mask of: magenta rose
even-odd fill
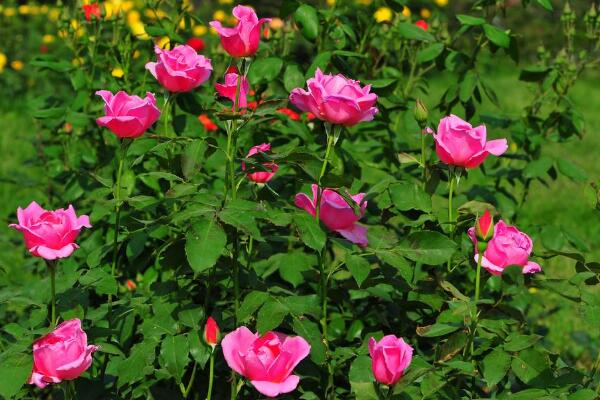
[[[335,124],[351,126],[363,121],[371,121],[378,110],[375,106],[377,99],[377,95],[370,92],[371,85],[360,87],[360,82],[349,79],[340,74],[334,75],[330,74],[324,75],[318,68],[315,77],[307,81],[308,92],[301,88],[293,89],[289,97],[290,102],[303,111],[312,113],[317,118]]]
[[[80,247],[74,242],[82,227],[91,228],[88,215],[77,216],[72,205],[69,205],[66,210],[60,209],[53,211],[48,211],[44,209],[34,201],[24,209],[18,207],[17,212],[18,224],[11,224],[10,227],[22,232],[26,246],[32,255],[49,260],[68,257],[76,249]]]
[[[157,56],[157,62],[148,62],[145,66],[163,87],[172,92],[189,92],[203,83],[209,78],[212,72],[211,60],[199,55],[190,45],[179,45],[171,50],[162,49],[158,46],[155,46],[155,52]]]
[[[211,21],[210,26],[216,29],[217,33],[220,35],[221,43],[226,52],[233,57],[250,57],[254,55],[258,49],[260,40],[261,24],[271,21],[269,18],[258,18],[254,10],[249,6],[238,5],[233,9],[232,14],[237,20],[237,25],[232,28],[223,27],[219,21]]]
[[[530,237],[513,226],[509,226],[501,219],[494,227],[494,233],[492,238],[488,241],[486,250],[484,251],[481,265],[489,272],[494,275],[501,275],[504,269],[509,266],[515,265],[523,267],[523,273],[536,273],[542,270],[540,265],[535,262],[529,260],[533,247],[533,243]],[[474,244],[475,250],[475,262],[478,262],[478,246],[475,228],[469,228],[468,234]]]
[[[217,93],[221,96],[229,99],[233,102],[235,102],[237,89],[238,79],[238,74],[234,72],[230,72],[225,75],[225,84],[216,83],[215,86]],[[237,108],[246,108],[248,104],[247,101],[247,95],[250,90],[248,82],[246,77],[241,77],[240,84],[240,88],[238,101]]]
[[[33,347],[33,369],[29,383],[43,388],[52,383],[59,383],[64,380],[75,380],[92,365],[92,355],[100,347],[87,344],[87,335],[82,329],[80,319],[72,319],[62,323],[52,332],[34,342]]]
[[[293,370],[310,352],[310,346],[305,339],[299,336],[294,337],[271,331],[262,336],[252,332],[247,328],[242,326],[224,337],[221,343],[224,357],[229,367],[239,374],[247,378],[257,390],[265,396],[272,397],[293,391],[298,385],[300,377],[292,374]]]
[[[486,128],[484,124],[474,128],[467,122],[454,115],[451,115],[442,119],[439,124],[437,134],[432,132],[430,128],[427,133],[432,133],[436,144],[436,152],[440,160],[446,164],[470,169],[475,168],[484,162],[490,153],[498,157],[507,151],[507,139],[501,139],[486,141]]]
[[[154,95],[148,91],[144,99],[134,95],[128,95],[126,92],[120,91],[115,95],[108,91],[104,90],[96,91],[96,95],[101,96],[105,103],[105,116],[96,119],[98,125],[106,127],[121,139],[126,138],[136,138],[140,136],[156,122],[160,116],[160,112],[156,105],[156,101]]]
[[[350,196],[360,207],[361,215],[356,215],[353,209],[342,196],[330,189],[324,189],[321,196],[320,219],[327,227],[327,228],[340,234],[348,240],[360,246],[364,247],[368,245],[367,232],[367,228],[357,223],[364,215],[368,203],[364,201],[365,193],[360,193],[356,195]],[[312,184],[312,199],[304,193],[300,193],[295,196],[295,206],[300,207],[315,217],[318,191],[318,185]]]
[[[372,361],[372,369],[375,379],[379,382],[390,386],[395,384],[401,379],[412,360],[413,349],[410,345],[406,344],[402,338],[398,338],[394,335],[386,335],[378,343],[372,336],[369,341],[369,351]]]
[[[247,175],[248,179],[254,182],[263,184],[271,180],[279,168],[278,165],[273,162],[266,162],[261,164],[269,171],[258,170],[257,172],[248,173]],[[264,143],[259,145],[253,146],[248,153],[246,157],[247,158],[251,157],[256,154],[260,152],[265,153],[270,151],[271,145],[267,143]],[[242,170],[246,171],[246,164],[242,161]]]

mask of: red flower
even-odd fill
[[[97,17],[95,18],[100,19],[101,15],[100,11],[100,7],[98,3],[93,3],[89,4],[83,5],[83,10],[85,14],[85,19],[89,22],[92,18],[92,16]]]
[[[416,20],[415,25],[426,31],[429,29],[429,25],[428,24],[425,20],[421,19],[417,21]]]
[[[297,121],[300,120],[300,115],[291,109],[287,108],[281,108],[277,110],[277,112],[288,116],[291,120]]]
[[[313,113],[309,112],[306,115],[308,121],[310,121],[314,119],[315,119],[315,115]]]
[[[215,320],[211,317],[209,317],[206,322],[203,335],[203,338],[206,344],[210,346],[214,349],[217,344],[218,344],[220,335],[220,331],[218,326]]]
[[[206,131],[214,131],[218,130],[218,126],[209,118],[207,114],[202,114],[198,116],[199,123],[200,122],[201,123]]]
[[[493,236],[494,232],[494,227],[493,218],[487,208],[483,215],[477,219],[475,226],[475,232],[478,239],[485,241],[489,240]]]
[[[230,65],[226,71],[226,75],[227,74],[233,73],[238,74],[238,70],[236,66],[231,65],[231,67]]]
[[[132,292],[136,290],[137,289],[137,285],[136,284],[133,280],[129,279],[126,282],[126,286],[128,290]]]
[[[187,40],[187,45],[188,45],[198,52],[200,52],[204,49],[205,45],[204,41],[200,38],[193,37]]]
[[[270,31],[269,27],[265,26],[263,29],[263,36],[265,39],[269,39],[270,35]]]

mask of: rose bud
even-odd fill
[[[248,179],[256,183],[263,184],[268,182],[274,176],[278,169],[278,165],[273,162],[266,162],[261,164],[266,170],[262,170],[258,169],[256,172],[248,173],[247,175]],[[247,158],[251,157],[255,155],[260,152],[265,153],[271,150],[271,145],[267,143],[262,144],[258,145],[251,148],[246,157]],[[242,161],[242,170],[246,171],[246,163]]]
[[[237,90],[238,78],[239,75],[236,73],[227,73],[225,76],[225,84],[216,83],[215,86],[217,93],[221,96],[229,99],[233,102],[235,102]],[[237,108],[246,108],[248,104],[247,101],[247,95],[249,91],[249,85],[245,76],[241,78]]]
[[[482,241],[487,241],[493,236],[494,228],[493,218],[487,208],[483,215],[476,220],[475,228],[475,232],[478,239]]]
[[[394,335],[386,335],[378,343],[372,336],[369,341],[369,351],[372,361],[372,368],[373,374],[376,380],[381,383],[390,386],[395,384],[401,379],[412,360],[413,349],[410,345],[406,344],[402,338],[398,338]]]
[[[198,118],[199,122],[203,125],[204,129],[209,132],[218,130],[218,126],[209,118],[207,114],[202,114],[198,116]]]
[[[429,29],[429,25],[428,24],[424,19],[421,19],[417,21],[416,20],[415,25],[422,29],[426,31]]]
[[[137,285],[136,284],[133,280],[129,279],[126,282],[126,286],[128,290],[132,292],[136,290],[137,289]]]
[[[424,103],[419,99],[417,99],[413,112],[414,119],[416,120],[419,125],[421,129],[424,129],[428,119],[428,110]]]
[[[205,343],[210,346],[214,349],[219,342],[220,336],[220,330],[215,320],[211,316],[207,320],[204,328],[203,337]]]
[[[83,227],[91,228],[89,217],[86,215],[77,216],[72,205],[69,205],[67,209],[60,209],[53,211],[47,211],[34,201],[24,209],[18,208],[17,212],[18,224],[11,224],[9,226],[23,233],[25,244],[31,254],[48,260],[53,260],[70,256],[75,249],[80,247],[74,242]]]
[[[268,18],[258,18],[254,10],[249,6],[238,5],[233,9],[232,14],[237,20],[237,24],[234,28],[223,27],[220,21],[211,21],[210,26],[214,28],[220,36],[222,47],[233,57],[250,57],[254,55],[259,47],[261,25],[271,20]]]
[[[81,320],[73,319],[62,323],[52,332],[34,342],[33,347],[33,368],[29,383],[43,388],[52,383],[59,383],[64,380],[75,380],[92,365],[92,355],[100,347],[87,344],[87,336],[81,327]]]
[[[188,39],[186,43],[189,46],[193,48],[196,52],[200,52],[204,49],[205,45],[204,40],[200,38],[193,37],[189,39]]]

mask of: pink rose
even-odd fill
[[[249,173],[247,175],[250,180],[256,183],[266,183],[274,176],[278,169],[278,165],[273,162],[266,162],[261,164],[269,171],[258,170],[257,172]],[[271,150],[271,145],[267,143],[262,144],[258,145],[251,148],[246,157],[246,159],[260,152],[265,153]],[[246,164],[242,161],[242,170],[246,171]]]
[[[212,72],[211,60],[199,55],[190,45],[179,45],[171,50],[162,49],[158,46],[155,46],[155,52],[157,56],[157,62],[148,62],[145,66],[164,88],[171,92],[189,92],[203,83],[209,78]]]
[[[154,95],[148,91],[145,100],[135,95],[131,96],[121,90],[115,95],[108,91],[104,90],[100,90],[95,93],[102,97],[105,103],[104,111],[106,115],[97,119],[98,125],[106,127],[120,138],[136,138],[140,136],[156,122],[160,116],[160,112],[156,105],[156,101]]]
[[[360,193],[350,197],[360,206],[361,216],[356,215],[353,209],[342,196],[330,189],[324,189],[321,196],[320,219],[330,230],[337,232],[350,241],[364,247],[368,245],[367,232],[367,228],[358,224],[357,221],[364,216],[367,205],[367,201],[363,201],[366,193]],[[318,191],[318,185],[313,184],[312,189],[313,199],[309,198],[306,194],[302,193],[297,194],[295,198],[295,205],[305,210],[315,217]]]
[[[529,261],[529,257],[532,251],[533,245],[531,238],[526,234],[520,231],[515,226],[509,226],[501,219],[494,227],[494,234],[487,244],[486,250],[484,251],[481,265],[489,272],[494,275],[501,275],[505,268],[512,265],[517,265],[523,267],[523,273],[536,273],[542,270],[540,265],[532,261]],[[468,234],[475,246],[475,262],[478,262],[478,246],[475,228],[469,228]]]
[[[92,362],[92,354],[100,347],[87,344],[87,336],[81,327],[81,320],[73,319],[62,323],[52,332],[34,342],[33,347],[33,370],[29,382],[43,388],[52,383],[59,383],[64,380],[74,380],[89,368]]]
[[[82,227],[91,228],[88,215],[77,216],[72,205],[69,205],[67,209],[59,209],[55,211],[48,211],[44,209],[34,201],[29,204],[25,209],[18,208],[17,212],[18,224],[11,224],[9,226],[23,233],[25,243],[30,253],[35,256],[50,260],[68,257],[73,251],[80,247],[74,242],[79,234]]]
[[[230,72],[225,75],[225,84],[216,83],[215,87],[219,95],[229,99],[233,102],[235,102],[238,80],[238,74],[234,72]],[[244,108],[248,106],[247,99],[247,95],[250,90],[248,82],[246,77],[241,77],[239,96],[237,104],[238,108]]]
[[[396,384],[401,379],[412,360],[413,349],[410,345],[406,344],[402,338],[398,338],[394,335],[386,335],[378,343],[372,336],[369,341],[369,351],[372,361],[372,369],[375,379],[379,382],[389,386]]]
[[[293,89],[289,97],[290,102],[303,111],[312,113],[319,119],[335,124],[351,126],[363,121],[371,121],[378,110],[375,106],[377,99],[377,95],[370,92],[371,85],[360,87],[360,82],[348,79],[340,74],[334,75],[330,74],[324,75],[318,68],[315,77],[307,80],[308,92],[301,88]]]
[[[250,57],[255,54],[259,46],[261,25],[272,20],[269,18],[262,18],[259,20],[254,10],[248,6],[238,5],[233,9],[232,14],[238,21],[236,26],[232,28],[223,27],[219,21],[211,21],[210,26],[216,29],[220,37],[223,48],[233,57]]]
[[[467,168],[475,168],[485,161],[488,155],[491,154],[498,156],[502,155],[508,148],[506,139],[491,140],[486,142],[486,128],[484,124],[474,128],[467,122],[454,115],[451,115],[442,119],[439,124],[437,134],[430,129],[426,133],[432,133],[436,144],[436,152],[441,161],[446,164]]]
[[[289,393],[297,387],[300,377],[292,374],[293,370],[310,352],[310,346],[305,339],[299,336],[294,337],[271,331],[262,336],[251,332],[248,328],[242,326],[224,337],[221,344],[224,357],[229,367],[239,374],[249,379],[254,387],[265,396],[274,397],[282,393]]]

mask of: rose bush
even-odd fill
[[[597,63],[600,21],[593,7],[579,21],[570,7],[555,10],[549,0],[525,1],[518,10],[505,2],[483,0],[457,13],[441,1],[329,2],[321,7],[287,0],[273,5],[223,5],[226,11],[192,1],[103,1],[49,8],[45,11],[59,41],[27,62],[22,83],[5,86],[12,93],[31,80],[27,100],[36,124],[37,157],[26,164],[39,166],[45,173],[31,199],[6,219],[6,242],[23,254],[18,265],[1,266],[6,280],[0,283],[0,398],[255,399],[262,396],[286,399],[538,399],[593,400],[600,387],[598,350],[590,339],[598,330],[600,267],[591,257],[594,241],[522,212],[536,183],[559,187],[567,178],[582,186],[589,178],[577,164],[546,150],[583,136],[583,120],[568,95],[582,70]],[[526,10],[540,18],[559,16],[563,35],[555,49],[538,51],[538,59],[521,47],[519,26],[505,26],[504,15]],[[584,342],[585,356],[565,349],[548,340],[548,299],[561,297],[568,312],[584,316],[591,329],[568,340]],[[533,94],[519,115],[504,113],[501,101],[503,88],[485,78],[490,59],[509,63]],[[18,30],[7,18],[3,4],[0,29]]]

